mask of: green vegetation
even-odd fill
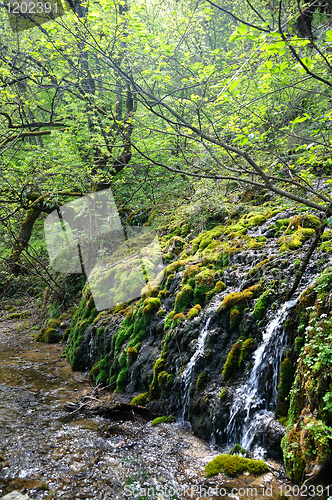
[[[211,460],[205,467],[205,472],[207,477],[215,475],[222,472],[231,477],[238,476],[244,472],[248,472],[253,475],[260,475],[269,470],[267,464],[262,460],[258,460],[245,458],[239,455],[221,454]]]
[[[207,381],[207,373],[205,372],[201,372],[198,377],[196,383],[196,390],[198,391],[202,390],[205,386]]]
[[[332,34],[329,25],[331,2],[245,2],[206,3],[171,0],[167,2],[117,1],[82,3],[66,10],[63,23],[54,20],[13,33],[5,9],[0,11],[0,134],[1,188],[0,297],[6,304],[4,320],[28,319],[30,313],[16,300],[32,301],[40,325],[34,339],[43,342],[66,342],[66,356],[73,370],[90,370],[89,378],[118,392],[125,391],[141,361],[147,364],[144,376],[137,378],[137,389],[143,393],[132,400],[144,404],[171,391],[175,371],[182,369],[207,304],[220,298],[219,314],[220,334],[211,333],[196,386],[203,391],[211,366],[221,368],[212,348],[233,344],[221,372],[226,383],[250,363],[250,355],[260,337],[262,325],[270,310],[274,311],[291,279],[301,277],[304,255],[311,243],[317,270],[332,252],[331,157],[331,56]],[[331,461],[332,405],[331,271],[327,271],[301,297],[288,326],[291,347],[282,363],[278,388],[279,416],[287,419],[287,431],[282,444],[288,477],[300,482],[313,467]],[[107,253],[117,245],[118,234],[105,236],[106,216],[95,244],[77,255],[66,217],[69,213],[91,235],[87,217],[82,217],[84,200],[91,206],[96,194],[111,188],[124,235],[142,228],[142,235],[131,239],[114,253],[115,264]],[[86,254],[94,256],[93,274],[98,286],[94,294],[106,307],[99,313],[86,280]],[[160,253],[145,228],[156,230],[165,267],[156,277],[153,262]],[[54,250],[45,236],[44,221],[51,214],[56,217],[54,228]],[[256,263],[242,275],[241,262],[248,263]],[[239,276],[248,283],[239,289]],[[226,399],[226,387],[222,389],[220,399]],[[240,461],[226,467],[240,468]],[[282,276],[289,263],[292,271]]]
[[[170,422],[175,421],[175,418],[171,415],[169,416],[163,416],[155,418],[151,423],[151,426],[155,426],[165,422]]]

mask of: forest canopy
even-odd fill
[[[60,205],[90,192],[111,187],[120,211],[160,203],[164,197],[192,189],[198,179],[208,179],[229,189],[232,184],[262,189],[304,204],[322,214],[324,221],[332,215],[329,180],[320,181],[319,174],[328,174],[331,167],[331,57],[332,31],[330,27],[331,1],[296,2],[292,1],[245,2],[179,1],[104,1],[94,2],[70,2],[62,16],[17,32],[11,30],[5,4],[0,11],[0,120],[1,186],[0,215],[3,228],[2,255],[11,272],[18,272],[17,262],[29,253],[30,238],[41,234],[40,220]],[[39,260],[45,251],[41,242],[35,258]]]

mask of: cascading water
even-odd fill
[[[196,346],[196,350],[190,360],[181,374],[179,378],[184,388],[183,392],[182,401],[182,419],[185,420],[190,398],[190,389],[194,370],[198,360],[204,355],[205,343],[206,338],[209,332],[209,325],[211,321],[211,317],[208,317],[205,324],[198,337]]]
[[[253,366],[248,380],[235,391],[233,402],[230,412],[230,417],[226,432],[228,443],[239,443],[244,449],[251,449],[259,433],[274,417],[272,410],[275,408],[277,400],[277,387],[279,370],[282,356],[287,346],[287,337],[283,329],[283,325],[290,311],[296,304],[298,299],[294,299],[287,302],[282,306],[268,325],[264,333],[262,342],[255,352],[253,358]],[[263,449],[256,447],[256,455],[260,455]]]

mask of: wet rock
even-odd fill
[[[0,497],[0,500],[29,500],[29,497],[26,495],[24,495],[17,491],[12,491],[12,492],[2,497]]]

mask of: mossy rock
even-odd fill
[[[197,304],[192,308],[191,308],[187,315],[187,317],[190,321],[191,320],[195,317],[199,315],[199,313],[202,308],[199,304]]]
[[[114,392],[120,393],[124,391],[128,382],[129,371],[127,366],[126,366],[122,368],[117,377],[116,382],[116,391]]]
[[[259,292],[262,284],[258,283],[240,292],[234,292],[229,294],[225,297],[220,305],[217,310],[218,314],[219,313],[231,308],[237,304],[245,303],[250,300],[254,298]]]
[[[67,342],[67,341],[69,337],[70,332],[70,328],[67,328],[64,333],[61,339],[61,342]]]
[[[177,313],[179,314],[175,314],[172,321],[171,328],[174,328],[183,322],[186,318],[184,314],[182,313]]]
[[[236,454],[232,455],[226,454],[221,454],[211,460],[205,467],[205,472],[207,477],[215,475],[222,472],[231,477],[235,477],[245,472],[257,476],[262,474],[268,471],[269,469],[266,463],[262,460],[258,460],[245,458],[240,455]]]
[[[286,399],[291,389],[294,378],[294,370],[291,360],[286,357],[281,364],[280,371],[280,375],[278,387],[278,399],[282,401]]]
[[[239,305],[236,305],[232,307],[230,313],[230,327],[233,329],[237,327],[241,321],[241,317],[242,317],[241,313],[241,309]]]
[[[57,341],[57,331],[53,328],[47,328],[45,331],[46,342],[49,343],[56,343]]]
[[[194,278],[200,271],[200,269],[198,265],[189,265],[185,270],[183,276],[183,282],[185,282],[189,279]]]
[[[199,391],[203,389],[206,385],[207,379],[207,373],[205,372],[201,372],[198,377],[196,383],[196,390]]]
[[[143,313],[146,317],[150,317],[154,311],[156,311],[160,308],[161,302],[159,298],[157,297],[150,297],[146,299],[145,298],[144,303]]]
[[[176,295],[176,298],[174,307],[174,311],[177,313],[181,311],[185,312],[192,301],[194,293],[192,287],[188,285],[184,285],[180,292]]]
[[[238,367],[241,352],[241,348],[242,346],[240,342],[236,342],[232,347],[228,355],[222,371],[222,373],[223,377],[226,382],[233,376],[236,371]]]
[[[127,350],[127,356],[130,361],[134,361],[137,357],[138,352],[136,347],[129,347]]]
[[[186,243],[181,237],[177,236],[174,236],[169,240],[168,245],[168,253],[172,255],[179,255],[182,251],[183,248]]]
[[[175,316],[175,312],[173,309],[168,315],[165,320],[164,326],[164,330],[166,330],[171,327],[173,320],[174,314]]]
[[[214,283],[214,271],[209,269],[205,269],[196,275],[195,279],[194,302],[199,304],[203,306],[206,298],[206,294],[210,291],[214,289],[215,284]]]
[[[258,298],[254,307],[253,314],[254,318],[258,321],[262,319],[264,317],[265,313],[266,310],[270,302],[270,297],[272,292],[271,290],[267,290],[261,294],[259,298]]]
[[[225,386],[220,393],[219,395],[219,399],[222,401],[225,401],[227,397],[227,389]]]
[[[151,426],[155,426],[160,424],[162,423],[169,422],[173,422],[176,420],[174,416],[170,415],[171,416],[164,416],[158,417],[151,422]]]
[[[142,393],[132,399],[130,405],[146,406],[150,400],[151,396],[149,392],[145,392],[147,393]]]
[[[319,218],[313,215],[309,214],[302,215],[298,215],[294,217],[290,220],[289,224],[283,235],[279,238],[278,243],[281,246],[280,251],[291,250],[295,250],[301,247],[303,243],[314,236],[316,230],[320,224]]]
[[[247,358],[248,354],[252,352],[253,348],[254,347],[256,343],[254,339],[252,338],[248,338],[243,342],[241,346],[241,350],[239,359],[238,363],[239,367],[243,364],[244,360]]]

